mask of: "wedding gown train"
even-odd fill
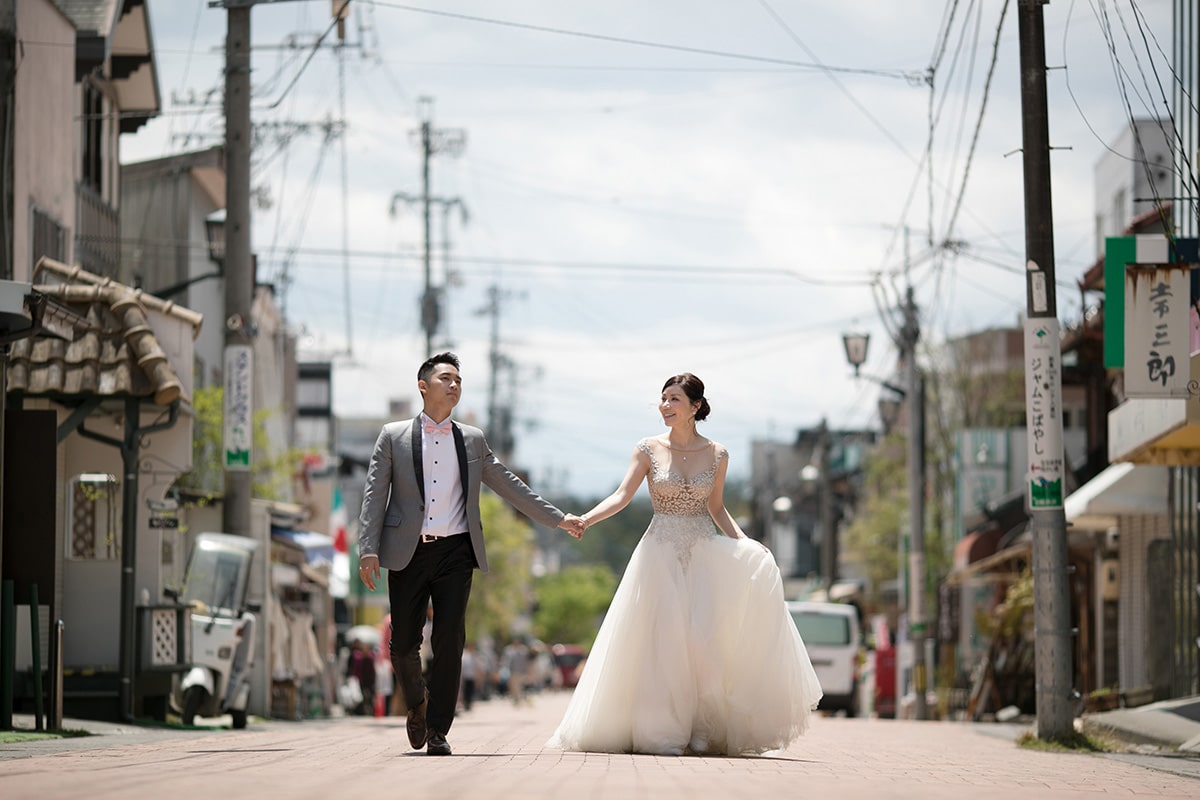
[[[685,752],[743,755],[784,748],[806,729],[822,691],[798,631],[786,610],[780,573],[772,555],[753,540],[728,538],[716,527],[706,507],[719,461],[728,457],[724,449],[714,449],[712,466],[690,479],[662,468],[650,439],[637,445],[651,457],[649,485],[654,517],[630,559],[563,718],[547,746],[580,751],[681,754]]]

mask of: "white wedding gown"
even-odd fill
[[[728,457],[723,447],[712,454],[712,466],[690,479],[662,468],[649,439],[637,445],[651,457],[649,485],[654,517],[630,559],[563,719],[546,746],[578,751],[680,755],[685,752],[740,755],[784,748],[804,731],[823,693],[801,638],[786,609],[780,573],[772,555],[753,540],[727,538],[715,525],[706,507],[719,460]]]

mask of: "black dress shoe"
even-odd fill
[[[421,704],[415,708],[408,710],[406,727],[411,747],[415,749],[420,749],[425,745],[429,735],[426,719],[426,713],[428,701],[427,693]]]
[[[451,749],[444,735],[436,731],[430,731],[428,736],[427,751],[427,755],[451,755]]]

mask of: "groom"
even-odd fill
[[[474,569],[488,570],[479,506],[480,484],[485,484],[526,516],[543,525],[563,528],[579,539],[583,533],[582,520],[547,503],[494,457],[480,429],[452,422],[450,416],[462,393],[458,356],[447,352],[429,357],[416,373],[424,411],[414,419],[384,425],[369,464],[360,519],[360,579],[373,592],[382,567],[387,569],[392,625],[390,653],[399,688],[408,709],[407,734],[414,750],[426,746],[429,755],[450,755],[447,739],[457,701],[465,636],[465,617]],[[423,627],[430,602],[433,612],[431,665],[428,686],[422,676],[420,654]]]

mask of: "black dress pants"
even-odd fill
[[[443,734],[449,732],[457,703],[465,641],[465,616],[476,562],[468,533],[461,534],[418,545],[411,561],[404,569],[387,573],[392,620],[391,658],[399,692],[410,709],[419,706],[428,690],[429,703],[426,714],[428,727]],[[433,612],[431,642],[432,656],[428,685],[423,677],[420,653],[423,629],[431,603]]]

